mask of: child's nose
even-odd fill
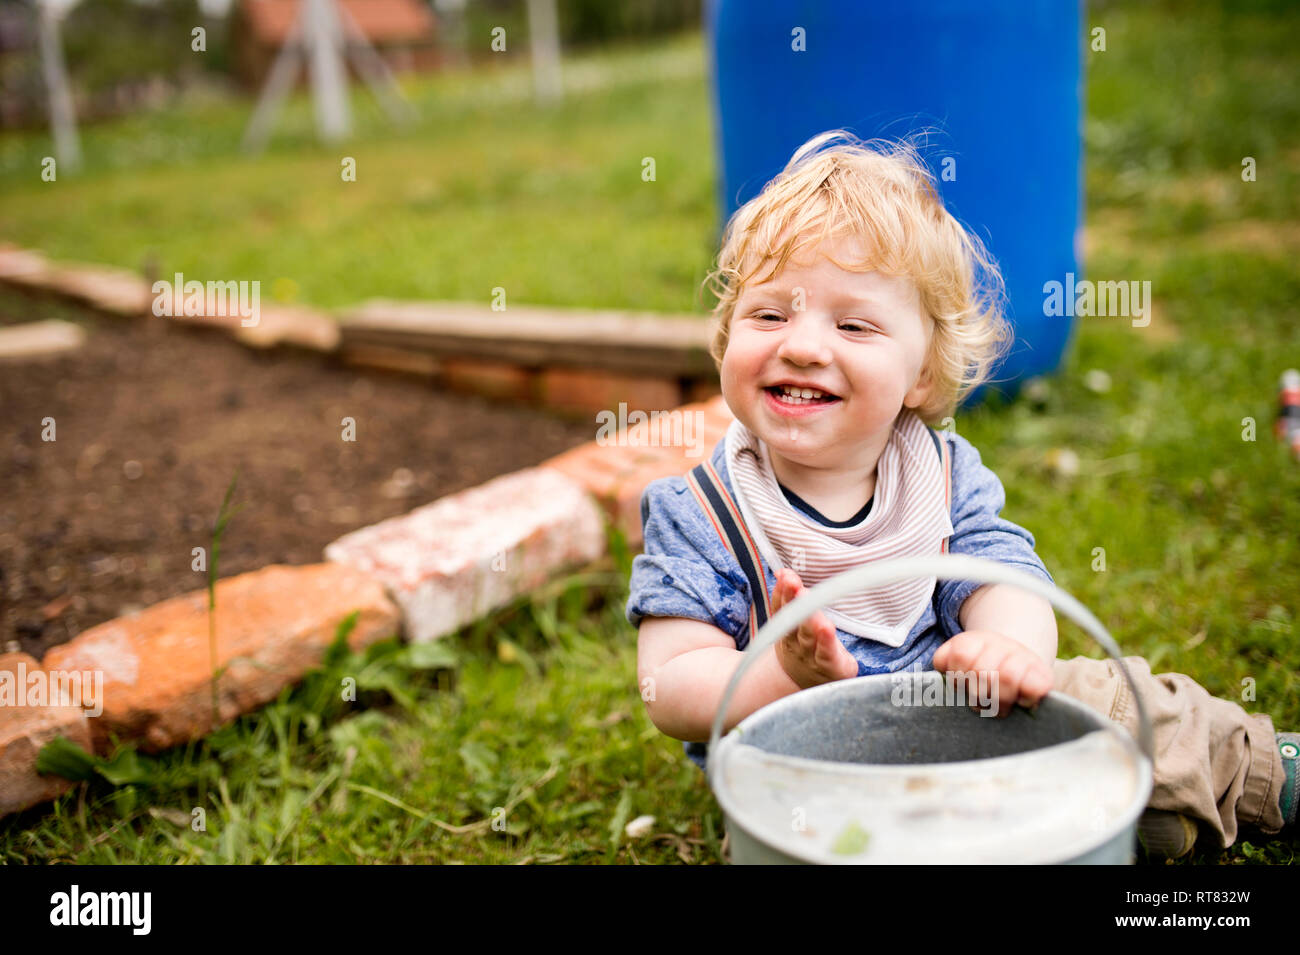
[[[806,315],[790,323],[778,352],[779,356],[799,365],[814,364],[828,364],[830,360],[830,349],[821,323]]]

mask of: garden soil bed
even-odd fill
[[[84,348],[56,357],[0,364],[0,651],[19,648],[37,657],[93,625],[206,585],[206,574],[192,569],[193,547],[210,548],[210,532],[231,478],[239,471],[231,506],[238,507],[220,542],[219,576],[223,578],[277,563],[298,565],[321,561],[324,546],[341,535],[522,467],[530,466],[593,438],[593,425],[475,397],[442,392],[426,380],[351,369],[330,357],[296,350],[254,351],[214,329],[183,327],[157,319],[117,319],[0,288],[0,325],[55,317],[78,322],[89,332]],[[355,441],[343,441],[344,417],[355,419]],[[55,421],[55,441],[41,439],[45,418]]]

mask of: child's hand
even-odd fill
[[[940,646],[933,658],[934,668],[941,672],[957,671],[967,675],[967,700],[976,699],[980,674],[988,674],[984,678],[984,689],[992,692],[991,703],[997,706],[997,717],[1005,717],[1017,703],[1032,708],[1051,690],[1054,678],[1051,667],[1037,654],[1016,640],[991,630],[969,630],[958,634]]]
[[[804,621],[797,630],[787,635],[775,644],[777,658],[787,675],[802,689],[837,680],[855,677],[858,672],[857,662],[839,640],[835,628],[819,610]],[[803,593],[804,588],[798,574],[789,569],[782,569],[776,573],[776,584],[771,601],[774,612]]]

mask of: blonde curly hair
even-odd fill
[[[990,379],[992,367],[1010,344],[1013,330],[1004,317],[1005,291],[999,269],[979,238],[963,227],[943,206],[932,176],[914,144],[907,140],[861,140],[844,130],[832,130],[814,137],[797,150],[784,170],[733,215],[726,227],[716,265],[703,283],[718,300],[711,313],[715,329],[709,351],[720,371],[736,300],[766,262],[775,262],[769,274],[757,282],[771,281],[805,247],[817,248],[825,240],[842,235],[867,239],[868,258],[857,263],[835,263],[848,271],[875,271],[909,278],[919,290],[922,306],[933,322],[933,332],[922,375],[929,375],[934,387],[916,412],[927,424],[936,425],[952,413],[967,394]]]

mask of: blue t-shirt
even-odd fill
[[[691,618],[709,623],[731,636],[740,651],[748,647],[751,596],[747,579],[689,489],[684,476],[657,479],[648,485],[640,498],[645,552],[634,558],[625,617],[636,627],[644,616]],[[981,556],[1014,566],[1054,583],[1035,550],[1031,532],[1000,517],[1006,496],[999,478],[981,463],[980,454],[966,439],[954,433],[936,433],[949,444],[951,463],[951,523],[955,531],[948,541],[948,553]],[[963,630],[957,617],[963,602],[982,584],[961,580],[937,580],[932,600],[899,648],[836,629],[840,640],[858,662],[858,675],[886,673],[913,668],[932,669],[932,657],[941,644]],[[736,494],[725,462],[725,438],[715,446],[711,460],[729,493]],[[775,574],[760,554],[760,561],[769,593],[775,588]],[[688,756],[703,767],[703,745],[686,744]]]

